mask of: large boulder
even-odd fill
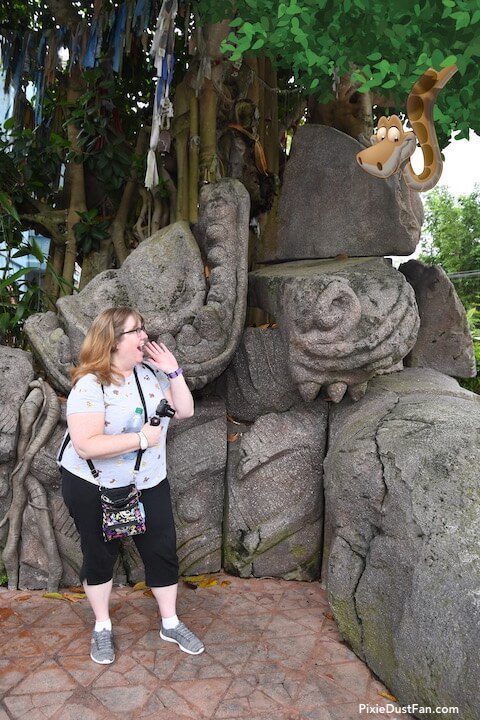
[[[273,576],[287,579],[312,580],[319,577],[323,515],[322,469],[326,440],[327,406],[325,402],[318,400],[308,406],[300,406],[283,413],[264,415],[242,433],[234,434],[228,447],[227,494],[224,533],[224,566],[226,570],[243,577],[254,576]]]
[[[438,266],[429,266],[417,260],[412,260],[400,265],[399,269],[405,276],[414,289],[420,317],[420,328],[415,345],[405,359],[405,365],[411,367],[429,367],[449,375],[459,377],[475,377],[476,367],[473,343],[468,324],[465,309],[460,300],[453,285],[442,268]]]
[[[480,670],[480,626],[478,622],[480,575],[480,483],[477,470],[480,459],[480,397],[461,388],[453,379],[432,370],[409,370],[373,379],[364,398],[354,405],[348,399],[332,409],[329,437],[329,450],[324,464],[326,511],[329,522],[325,546],[329,556],[327,584],[330,603],[343,637],[403,704],[415,702],[422,706],[458,706],[462,720],[477,720],[480,715],[478,681]]]
[[[215,384],[215,389],[226,401],[227,413],[237,420],[251,422],[263,414],[283,412],[302,401],[290,375],[287,357],[279,328],[249,328],[245,329],[241,342],[229,366]]]
[[[423,207],[418,193],[407,187],[399,173],[386,180],[367,175],[356,163],[356,154],[363,148],[357,141],[345,134],[329,127],[307,124],[296,130],[291,151],[285,170],[282,193],[279,206],[278,231],[276,242],[270,241],[268,246],[259,249],[257,260],[261,262],[315,258],[330,258],[342,253],[352,256],[411,255],[419,242],[423,215]]]
[[[394,369],[415,344],[419,323],[418,313],[413,290],[402,275],[385,258],[358,258],[343,260],[311,260],[269,265],[249,273],[249,303],[272,314],[278,323],[290,374],[299,393],[306,402],[315,398],[323,385],[325,396],[338,403],[347,390],[354,400],[365,392],[366,384],[374,375]]]
[[[68,393],[70,386],[68,368],[76,359],[83,339],[94,317],[105,308],[129,304],[144,316],[147,331],[151,338],[167,344],[182,365],[191,388],[201,387],[219,376],[227,366],[240,340],[246,312],[249,210],[249,194],[238,180],[224,179],[204,187],[200,195],[199,221],[193,235],[187,222],[178,222],[159,231],[143,242],[128,257],[118,270],[108,270],[97,275],[80,293],[57,300],[58,316],[51,312],[32,316],[25,324],[26,333],[53,386],[61,392]],[[210,270],[208,282],[205,276],[204,263]]]

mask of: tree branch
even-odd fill
[[[46,0],[46,3],[55,19],[61,26],[68,26],[75,25],[81,22],[81,18],[75,10],[70,0]]]

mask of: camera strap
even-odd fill
[[[138,376],[136,369],[135,367],[133,371],[142,405],[144,412],[145,422],[149,421],[148,420],[147,410],[144,396]],[[134,473],[137,473],[139,471],[142,457],[144,452],[140,447],[137,453],[137,455],[134,469]]]
[[[136,368],[133,369],[134,375],[144,412],[145,422],[148,420],[147,411],[145,400],[139,379],[137,373]],[[70,440],[70,433],[67,431],[63,442],[57,457],[57,462],[60,466],[63,454]],[[91,473],[96,481],[99,476],[99,472],[95,467],[91,459],[87,459],[86,461]],[[140,448],[137,452],[136,460],[134,469],[134,473],[139,472],[143,452]],[[145,363],[142,363],[142,367],[147,368],[154,376],[156,379],[156,375],[152,367]],[[101,388],[104,395],[104,387],[102,383]],[[99,487],[101,490],[101,485],[99,482]]]

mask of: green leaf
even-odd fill
[[[367,59],[373,62],[375,62],[381,60],[382,56],[381,53],[377,52],[375,52],[367,56]]]
[[[454,55],[450,55],[444,59],[439,66],[443,67],[447,67],[453,65],[455,65],[457,61],[457,57]]]
[[[443,54],[439,49],[435,49],[432,54],[431,59],[431,63],[433,67],[438,68],[436,67],[441,67],[441,63],[442,63],[444,58]]]
[[[16,281],[16,280],[25,275],[29,272],[31,268],[22,268],[17,271],[11,275],[0,281],[0,290],[4,289]]]
[[[254,51],[260,49],[265,44],[265,40],[262,38],[257,39],[253,45],[252,44],[251,50]]]
[[[318,78],[314,78],[310,84],[310,90],[314,90],[319,84],[319,80]]]
[[[45,257],[43,252],[35,237],[30,238],[31,246],[31,254],[33,254],[36,259],[42,264],[44,263]]]
[[[457,30],[466,27],[470,24],[470,16],[469,12],[465,11],[459,11],[451,14],[451,17],[456,20],[456,24],[455,29]]]
[[[382,87],[386,89],[390,89],[394,87],[397,84],[396,80],[392,79],[391,79],[386,82],[382,84]]]

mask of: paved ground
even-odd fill
[[[0,720],[23,718],[30,720],[186,720],[192,718],[214,718],[218,720],[356,720],[364,717],[403,718],[407,715],[359,713],[359,702],[382,707],[392,702],[380,694],[386,691],[357,657],[341,642],[323,590],[317,583],[301,583],[276,580],[244,580],[224,575],[215,575],[216,586],[193,589],[182,583],[179,595],[179,614],[204,641],[207,649],[201,656],[190,656],[159,638],[157,615],[153,598],[130,588],[116,588],[112,598],[112,613],[118,658],[112,666],[98,666],[88,658],[92,616],[86,599],[76,602],[43,598],[41,592],[0,591]]]

